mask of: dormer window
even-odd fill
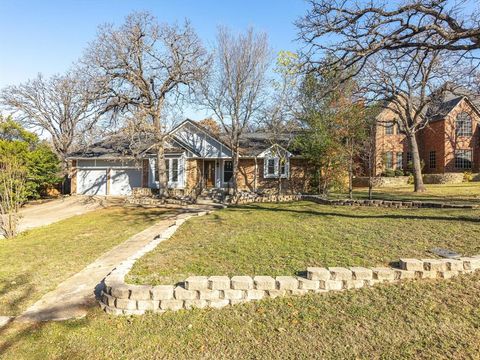
[[[456,134],[458,136],[472,136],[472,121],[470,115],[464,112],[463,112],[459,114],[458,115],[455,122]]]

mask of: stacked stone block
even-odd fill
[[[208,307],[215,308],[220,308],[245,302],[290,295],[303,295],[309,293],[322,293],[332,291],[340,291],[371,286],[381,283],[391,283],[411,279],[445,279],[463,273],[468,273],[480,269],[480,256],[455,259],[400,259],[398,268],[382,267],[369,268],[361,267],[332,267],[328,268],[314,267],[307,268],[307,277],[291,276],[257,276],[253,277],[247,276],[190,276],[181,286],[165,285],[156,286],[117,284],[113,286],[108,285],[102,293],[101,304],[107,313],[118,315],[136,315],[143,314],[148,311],[155,312]]]

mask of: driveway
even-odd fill
[[[70,196],[52,200],[51,200],[38,204],[28,204],[20,210],[20,215],[19,232],[37,227],[47,225],[73,216],[82,214],[106,206],[99,198],[80,196]]]

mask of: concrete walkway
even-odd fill
[[[80,318],[85,316],[89,308],[96,303],[95,296],[99,294],[103,286],[103,279],[119,264],[135,253],[150,242],[158,235],[172,224],[177,217],[188,212],[192,212],[201,211],[201,209],[185,209],[177,214],[163,220],[135,235],[106,253],[78,273],[69,278],[63,282],[54,290],[46,294],[38,301],[29,308],[23,314],[16,318],[16,321],[28,321],[33,322],[53,320],[64,320],[74,318]]]

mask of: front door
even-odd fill
[[[205,187],[209,188],[214,187],[215,183],[215,161],[205,161],[204,166],[204,179]]]

